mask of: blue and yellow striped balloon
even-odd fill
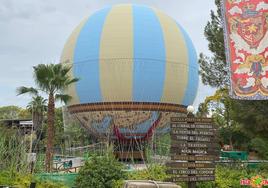
[[[196,53],[195,49],[188,35],[178,23],[168,16],[159,10],[144,6],[139,5],[123,4],[102,9],[82,21],[73,32],[69,38],[64,48],[61,61],[72,64],[72,76],[80,78],[80,81],[68,89],[67,93],[73,97],[71,104],[78,104],[102,102],[155,102],[188,105],[192,104],[196,96],[198,84],[198,67]]]

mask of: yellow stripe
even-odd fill
[[[103,29],[101,40],[100,49],[100,79],[101,89],[103,101],[132,101],[132,88],[133,52],[133,32],[132,9],[131,5],[120,5],[118,6],[114,6],[109,13],[104,24]]]
[[[64,47],[61,58],[61,63],[65,64],[69,66],[72,66],[72,68],[69,72],[68,75],[72,78],[74,77],[73,72],[73,65],[74,53],[77,39],[79,35],[80,31],[84,25],[87,20],[87,18],[86,18],[79,24],[70,36],[67,42]],[[68,105],[79,104],[79,98],[77,94],[75,84],[71,84],[66,90],[65,93],[71,96],[72,96],[71,102],[70,100],[68,103]]]
[[[176,22],[161,12],[155,9],[156,16],[157,15],[161,25],[164,37],[165,42],[166,56],[166,69],[163,94],[160,102],[169,103],[181,104],[183,100],[188,81],[188,58],[186,44],[184,40],[183,35],[179,29]]]

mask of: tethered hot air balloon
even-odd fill
[[[185,115],[187,106],[193,103],[197,92],[198,84],[198,67],[195,49],[189,37],[182,27],[171,18],[159,10],[145,6],[139,5],[124,4],[105,8],[96,12],[81,22],[72,33],[65,45],[62,55],[61,62],[72,66],[71,75],[81,79],[65,92],[73,97],[67,106],[68,112],[75,118],[94,136],[103,139],[108,139],[114,143],[117,148],[134,148],[134,152],[140,148],[155,134],[168,133],[170,117]],[[126,155],[121,152],[121,157]]]

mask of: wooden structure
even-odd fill
[[[15,128],[19,130],[23,134],[31,134],[33,123],[31,119],[7,119],[5,120],[0,120],[0,125],[2,125],[8,128]]]

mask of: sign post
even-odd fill
[[[216,133],[216,129],[212,123],[212,118],[195,118],[193,114],[190,111],[186,117],[171,117],[171,147],[170,151],[171,155],[171,161],[166,164],[168,168],[168,173],[172,175],[171,181],[176,182],[188,182],[188,188],[196,188],[196,182],[203,181],[215,181],[215,160],[219,153],[219,146],[216,141],[215,135]]]
[[[194,118],[194,115],[192,113],[188,113],[187,117],[189,118],[189,121],[186,122],[191,125],[191,124],[195,124],[193,123],[195,122],[191,121],[191,118]],[[188,181],[188,188],[196,188],[196,182],[194,181]],[[192,130],[196,130],[194,128],[190,127],[191,128],[187,128],[187,133],[188,133],[187,136],[190,134],[188,132],[192,132]],[[194,174],[191,174],[188,176],[189,180],[195,176]],[[188,160],[188,164],[191,163],[195,163],[195,161],[193,160]],[[195,169],[195,167],[190,167],[187,169]],[[195,154],[191,153],[189,155],[191,156]],[[190,141],[187,143],[191,143],[190,144],[194,141]]]

